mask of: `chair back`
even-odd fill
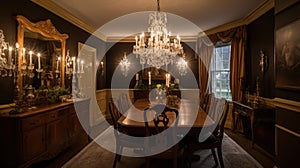
[[[203,110],[207,113],[209,113],[209,110],[211,106],[214,102],[215,97],[214,94],[215,93],[209,93],[211,94],[207,94],[207,96],[205,96],[203,104]]]
[[[130,101],[128,95],[124,93],[121,93],[121,94],[117,100],[117,106],[120,112],[123,114],[130,108]]]
[[[119,112],[117,107],[115,105],[113,101],[109,101],[109,112],[111,116],[113,125],[116,131],[118,128],[118,120],[121,116],[120,112]]]
[[[214,101],[212,102],[211,103],[208,115],[215,121],[218,121],[216,128],[213,133],[214,133],[215,136],[221,139],[223,138],[224,128],[224,127],[227,117],[229,109],[229,106],[227,100],[223,98],[214,98]]]
[[[171,144],[175,144],[173,143],[177,141],[176,133],[178,122],[178,111],[177,109],[168,107],[163,104],[158,104],[154,106],[146,109],[145,108],[144,114],[144,118],[146,130],[146,136],[151,136],[159,134],[162,135],[166,132],[166,138],[160,139],[166,143]],[[155,143],[151,142],[147,142],[152,144],[150,145],[164,145],[157,142],[161,141],[159,139],[155,139]],[[163,136],[158,136],[158,138],[160,137],[161,138]],[[169,122],[174,121],[171,123]],[[167,131],[165,130],[168,129]],[[159,144],[154,144],[157,143]]]
[[[147,155],[150,155],[146,159],[146,168],[150,168],[150,159],[154,158],[173,159],[173,167],[177,167],[177,163],[178,151],[179,147],[178,142],[179,140],[177,136],[178,115],[178,109],[168,107],[163,104],[158,104],[154,106],[146,109],[145,108],[144,114],[144,118],[146,129],[146,135],[144,148]]]

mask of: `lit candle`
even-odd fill
[[[148,74],[149,78],[149,85],[151,85],[151,72],[149,70]]]
[[[30,58],[30,62],[29,65],[32,65],[32,56],[33,52],[31,51],[29,51]]]
[[[137,47],[137,42],[138,38],[139,37],[135,36],[135,44]]]
[[[77,71],[80,72],[80,60],[81,59],[77,58]],[[75,68],[74,71],[75,73]]]
[[[12,47],[9,47],[8,61],[8,65],[11,65],[12,55]]]
[[[18,54],[19,50],[19,45],[17,42],[15,45],[15,53],[14,60],[16,65],[18,61],[18,56],[19,52]]]
[[[166,76],[166,86],[169,87],[170,83],[170,74],[167,73]]]
[[[59,66],[61,58],[62,57],[58,57],[56,70],[59,71]]]
[[[103,68],[103,64],[104,64],[102,60],[101,62],[100,65],[101,63],[101,68]]]
[[[137,72],[136,77],[136,81],[140,80],[139,79],[139,74]]]
[[[81,72],[84,72],[83,67],[84,63],[83,59],[81,62]]]
[[[25,56],[26,52],[26,50],[27,49],[23,48],[23,54],[22,52],[23,59],[23,63],[26,64],[26,54]]]
[[[38,58],[38,68],[40,71],[41,67],[41,59],[40,61],[41,54],[39,53],[37,54]]]
[[[73,70],[75,73],[76,65],[76,58],[74,57],[72,57],[73,65]]]

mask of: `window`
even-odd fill
[[[219,43],[215,48],[214,55],[211,62],[210,71],[211,82],[210,86],[211,92],[215,94],[216,97],[220,98],[224,98],[228,100],[232,99],[231,95],[230,84],[230,62],[231,48],[231,44],[229,43]]]

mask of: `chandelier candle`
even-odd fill
[[[40,61],[41,54],[39,53],[37,54],[38,58],[38,68],[40,71],[41,67],[41,59]]]
[[[151,72],[150,71],[148,72],[149,80],[148,84],[151,85]]]

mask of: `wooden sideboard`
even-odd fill
[[[233,130],[236,130],[238,122],[239,119],[244,118],[244,119],[248,117],[250,118],[250,127],[252,144],[253,148],[255,143],[265,151],[274,156],[275,154],[275,108],[267,105],[262,104],[258,104],[254,105],[254,104],[243,103],[235,101],[233,101],[233,112],[232,114],[234,126]],[[244,127],[243,130],[244,130],[248,129]],[[237,116],[238,118],[235,117]],[[246,125],[245,123],[244,126]]]
[[[0,113],[0,136],[1,134],[0,143],[0,167],[27,167],[34,163],[53,158],[65,150],[74,148],[81,149],[88,143],[88,137],[80,122],[87,120],[89,116],[89,99],[74,102],[68,102],[51,105],[44,105],[27,111],[23,113],[15,114],[10,114],[6,112]],[[79,115],[88,117],[79,120],[77,116],[81,116]],[[88,131],[90,129],[84,128]]]

